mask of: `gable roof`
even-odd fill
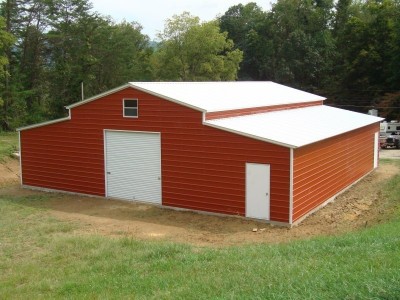
[[[322,105],[263,113],[212,120],[206,120],[204,124],[213,127],[243,135],[276,144],[291,148],[296,148],[304,146],[336,136],[341,134],[379,122],[383,120],[383,118]]]
[[[363,127],[382,121],[384,119],[368,115],[321,105],[276,111],[219,119],[205,120],[203,124],[227,131],[291,148],[297,148]],[[305,103],[325,100],[323,97],[271,82],[132,82],[66,107],[70,109],[88,103],[130,87],[203,112],[212,112],[290,104]],[[17,129],[19,131],[71,120],[71,113],[68,117],[28,126]]]
[[[70,109],[87,103],[129,87],[133,88],[203,112],[212,112],[251,108],[290,104],[294,104],[307,102],[322,101],[326,98],[269,81],[239,81],[237,82],[131,82],[125,85],[66,107]]]

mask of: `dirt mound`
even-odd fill
[[[277,243],[323,235],[331,235],[358,229],[376,222],[385,217],[386,200],[382,195],[382,183],[400,171],[396,165],[385,163],[331,203],[307,218],[299,225],[291,229],[273,226],[263,223],[242,218],[213,216],[184,211],[177,211],[144,204],[90,197],[86,197],[54,193],[50,194],[50,200],[40,204],[49,209],[49,213],[58,218],[76,223],[80,226],[74,233],[79,235],[92,234],[97,234],[115,237],[131,237],[139,239],[161,239],[176,242],[190,243],[199,246],[210,246],[219,247],[251,243]],[[17,174],[19,169],[17,161],[10,160],[1,166],[0,173],[0,179],[3,183],[0,194],[39,194],[43,192],[20,189]],[[254,228],[258,228],[256,232],[252,232]]]
[[[16,159],[14,159],[9,158],[2,161],[0,159],[0,187],[5,185],[11,183],[19,181],[20,177],[19,176],[20,171],[19,168],[19,161]]]

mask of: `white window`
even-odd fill
[[[124,99],[123,102],[123,116],[126,117],[137,118],[138,116],[138,100],[136,99]]]

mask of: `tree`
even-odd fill
[[[186,12],[180,15],[176,15],[171,19],[167,20],[164,31],[159,37],[161,41],[153,59],[153,68],[158,80],[198,81],[213,80],[236,80],[240,61],[242,60],[242,51],[233,49],[233,41],[227,38],[227,33],[221,33],[218,23],[216,21],[201,23],[198,17],[192,16]]]
[[[9,62],[9,76],[3,94],[7,109],[10,127],[19,126],[21,121],[25,122],[27,118],[36,121],[41,121],[35,118],[40,107],[40,100],[42,93],[42,62],[44,45],[43,32],[47,26],[45,14],[45,5],[44,0],[8,0],[0,4],[0,13],[6,20],[6,31],[15,36],[15,43],[9,47],[7,54]]]
[[[14,38],[7,29],[5,20],[0,16],[0,90],[2,91],[0,94],[0,129],[6,130],[10,130],[9,120],[10,122],[11,116],[9,110],[10,103],[7,93],[9,82],[9,75],[10,77],[9,68],[9,56],[10,48],[14,40]]]
[[[398,21],[400,16],[399,3],[391,0],[376,1],[374,0],[363,3],[352,3],[346,10],[343,8],[341,14],[337,16],[336,39],[339,51],[338,59],[335,64],[338,84],[335,101],[341,105],[354,105],[353,110],[363,110],[373,107],[385,106],[384,103],[388,103],[388,99],[396,99],[390,95],[400,89],[398,70],[395,66],[399,66],[398,61],[398,52],[400,39]],[[344,9],[348,14],[344,18]]]
[[[52,29],[47,35],[49,64],[48,69],[48,80],[50,84],[49,97],[51,97],[51,110],[53,115],[61,116],[65,113],[63,107],[81,99],[81,82],[84,86],[84,96],[89,97],[132,80],[143,80],[150,79],[151,71],[149,65],[150,50],[148,37],[141,33],[141,26],[134,22],[130,23],[124,22],[118,24],[91,11],[87,0],[64,0],[55,2],[55,6],[51,8],[50,16]]]
[[[276,66],[273,73],[269,75],[273,80],[310,91],[314,91],[322,88],[328,80],[325,76],[330,74],[335,48],[334,42],[331,34],[330,27],[332,20],[331,11],[334,3],[330,0],[320,1],[298,0],[281,0],[274,5],[268,16],[272,25],[269,29],[272,33],[274,49],[272,60]]]
[[[97,59],[97,63],[92,67],[96,80],[90,83],[90,91],[95,94],[130,81],[147,81],[152,80],[152,72],[150,64],[150,58],[152,54],[152,50],[149,45],[149,38],[141,33],[142,28],[137,22],[124,22],[117,24],[110,22],[108,26],[102,27],[97,33],[92,45],[92,53]]]
[[[7,69],[8,63],[9,65],[9,60],[7,54],[8,50],[11,45],[13,41],[13,37],[10,33],[6,31],[4,18],[0,17],[0,78],[3,82],[9,75]]]
[[[390,121],[391,120],[400,120],[400,91],[396,91],[398,92],[387,93],[380,97],[377,103],[378,109],[379,107],[379,112],[380,116],[386,118],[386,120]]]
[[[267,63],[266,58],[271,56],[273,46],[270,38],[268,29],[270,26],[267,19],[267,14],[255,3],[249,3],[245,5],[241,4],[230,7],[226,13],[219,18],[221,30],[228,33],[228,38],[232,39],[235,45],[235,49],[239,49],[243,51],[243,60],[240,66],[239,75],[239,79],[245,79],[262,80],[266,78],[265,71]]]

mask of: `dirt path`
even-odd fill
[[[58,218],[80,224],[74,234],[82,235],[89,234],[97,234],[115,237],[132,237],[146,240],[161,239],[176,242],[188,243],[199,246],[210,246],[219,247],[252,243],[277,243],[323,235],[332,235],[358,229],[380,221],[387,215],[386,210],[387,203],[381,192],[383,182],[398,173],[399,169],[394,164],[382,163],[380,167],[334,201],[305,220],[298,226],[290,229],[268,225],[260,222],[239,218],[204,215],[191,212],[171,210],[144,204],[134,203],[97,198],[74,196],[63,194],[50,193],[50,201],[44,202],[50,214]],[[42,192],[21,189],[17,181],[18,165],[15,161],[10,160],[0,166],[0,174],[2,185],[0,189],[0,194],[19,195],[41,194]],[[252,232],[253,228],[258,228],[258,232]]]
[[[19,161],[16,159],[7,159],[3,161],[0,160],[0,187],[10,183],[14,183],[19,180]]]

